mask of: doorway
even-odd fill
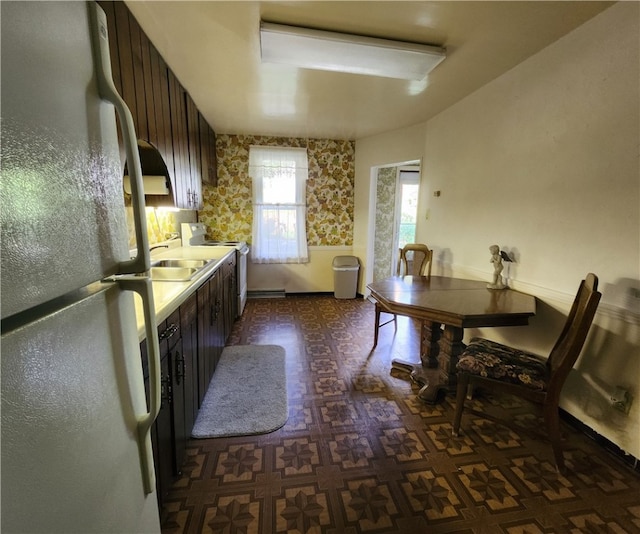
[[[396,273],[399,247],[409,242],[414,242],[417,217],[417,210],[419,194],[420,172],[420,165],[418,161],[374,168],[375,186],[375,226],[373,248],[373,281],[380,280]]]
[[[399,167],[397,173],[396,198],[394,233],[394,243],[392,249],[394,251],[393,260],[393,266],[397,265],[399,253],[399,249],[410,243],[415,243],[420,179],[420,169],[412,165],[412,167]]]

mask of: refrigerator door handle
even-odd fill
[[[155,310],[151,280],[147,277],[135,276],[120,276],[114,278],[122,290],[135,291],[142,297],[149,369],[149,412],[137,416],[137,435],[141,466],[146,495],[152,493],[155,489],[155,475],[150,430],[159,412],[161,403],[161,374],[159,340],[156,321]]]
[[[131,178],[131,186],[133,214],[135,225],[136,247],[136,256],[131,259],[120,262],[118,269],[118,274],[140,273],[150,270],[150,257],[147,234],[147,228],[145,212],[144,191],[142,181],[142,173],[137,144],[137,138],[131,113],[126,104],[117,91],[113,83],[109,47],[106,15],[96,2],[89,0],[88,5],[91,22],[94,63],[95,63],[99,94],[102,99],[113,104],[119,117],[126,154],[128,171]]]

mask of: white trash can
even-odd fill
[[[338,299],[352,299],[356,297],[357,286],[359,267],[359,261],[357,257],[353,256],[336,256],[333,261],[334,281],[334,296]]]

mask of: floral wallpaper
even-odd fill
[[[396,187],[397,167],[383,167],[378,170],[376,193],[376,208],[374,252],[374,266],[373,277],[374,281],[383,279],[394,273],[391,270],[393,258],[393,251],[389,244],[393,242],[394,218],[396,198]]]
[[[175,211],[158,208],[154,208],[146,207],[146,213],[147,233],[149,244],[151,245],[168,240],[180,232],[180,226],[182,222],[195,222],[195,212],[188,210],[179,210]],[[129,205],[126,208],[128,231],[129,229],[129,248],[132,249],[136,247],[135,228],[133,217],[133,210]]]
[[[169,238],[172,233],[178,231],[177,224],[175,216],[175,212],[161,210],[150,208],[146,208],[147,232],[150,244],[161,242]]]
[[[351,246],[353,242],[353,222],[354,202],[353,195],[355,171],[355,141],[341,140],[288,138],[243,135],[218,134],[216,140],[218,171],[218,183],[216,187],[203,185],[204,208],[198,212],[198,220],[205,223],[209,229],[208,239],[223,240],[243,240],[251,243],[252,233],[252,199],[251,180],[248,174],[249,146],[256,145],[285,146],[299,148],[307,147],[309,170],[309,178],[307,182],[307,240],[309,246]]]

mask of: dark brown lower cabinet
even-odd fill
[[[156,473],[158,497],[160,508],[171,486],[180,475],[186,452],[186,447],[201,404],[230,331],[229,320],[227,316],[229,292],[223,290],[223,267],[220,268],[165,321],[158,325],[161,365],[161,408],[151,433]],[[148,379],[148,362],[146,340],[140,345],[147,398],[149,394]]]
[[[212,329],[210,333],[211,337],[210,342],[213,348],[212,353],[212,360],[209,377],[209,382],[213,375],[217,366],[228,335],[225,331],[225,294],[223,290],[223,285],[224,267],[217,271],[216,278],[211,280],[210,285],[210,303],[212,311],[211,322]]]
[[[180,432],[180,420],[184,429],[184,417],[179,417],[175,422],[175,415],[180,406],[179,391],[174,388],[174,378],[171,371],[172,364],[182,351],[179,323],[175,324],[176,314],[174,313],[168,320],[158,325],[158,331],[160,350],[160,366],[161,404],[159,412],[151,432],[151,436],[156,476],[156,486],[159,505],[173,483],[177,472],[177,458],[180,453],[175,445],[178,440],[184,441],[184,431]],[[149,403],[149,385],[148,357],[146,341],[143,341],[140,346],[147,399]]]
[[[161,405],[160,410],[152,429],[152,441],[156,474],[156,486],[159,505],[162,505],[164,499],[173,483],[175,475],[174,470],[173,438],[172,434],[171,411],[171,387],[169,377],[169,359],[164,357],[161,361]]]
[[[210,303],[210,280],[197,290],[198,339],[198,407],[200,407],[204,398],[209,382],[212,360],[213,346],[211,342],[212,322],[212,309]]]
[[[181,370],[182,344],[180,333],[179,311],[176,311],[165,321],[158,326],[158,332],[160,348],[161,378],[161,407],[157,418],[152,429],[152,441],[156,471],[156,481],[158,497],[160,504],[179,473],[179,467],[183,462],[186,446],[184,407],[184,384],[180,377]]]
[[[227,337],[224,332],[224,307],[222,287],[222,274],[220,268],[210,278],[207,283],[200,287],[197,292],[198,324],[198,372],[199,406],[201,405],[219,359]]]
[[[168,360],[168,375],[166,379],[170,386],[171,425],[173,442],[173,460],[174,474],[181,475],[181,467],[185,457],[187,440],[190,434],[191,428],[187,431],[185,421],[185,382],[186,368],[180,326],[180,313],[177,309],[167,320],[164,332],[158,334],[162,344],[166,341],[168,349],[166,355],[161,354],[161,358]]]
[[[197,296],[194,292],[185,303],[180,306],[180,319],[184,369],[185,417],[185,426],[188,438],[195,422],[199,407],[198,392],[198,323]]]

